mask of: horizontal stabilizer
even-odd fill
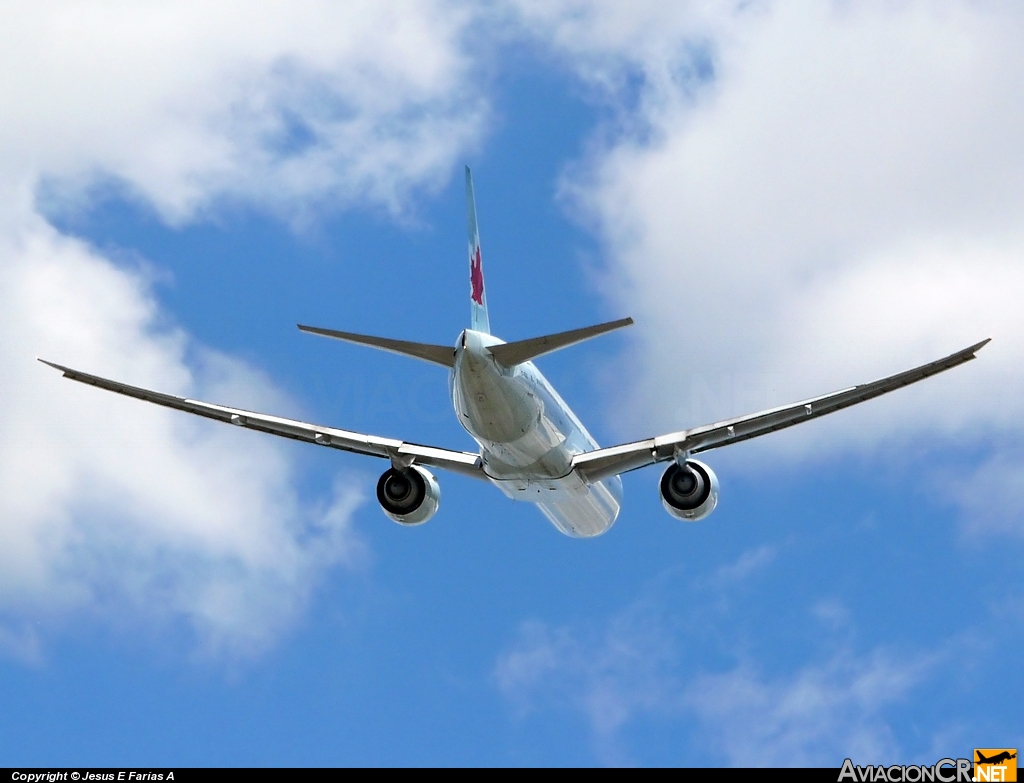
[[[299,324],[298,327],[301,331],[377,348],[399,354],[410,356],[447,367],[453,367],[455,362],[455,351],[454,347],[397,340],[308,326]]]
[[[510,343],[489,346],[488,349],[498,362],[509,367],[529,361],[535,358],[562,348],[600,335],[633,324],[632,317],[583,328]]]

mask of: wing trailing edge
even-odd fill
[[[991,340],[986,339],[943,358],[891,376],[818,397],[740,417],[644,440],[596,450],[578,455],[573,459],[573,466],[590,482],[674,458],[677,452],[699,453],[757,437],[807,421],[894,391],[975,359],[976,353]]]
[[[64,377],[85,384],[173,409],[257,431],[345,451],[388,459],[405,465],[416,464],[443,469],[471,477],[486,480],[479,454],[458,451],[411,443],[396,439],[354,432],[180,397],[133,386],[80,371],[39,358],[42,363],[62,372]]]

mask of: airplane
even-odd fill
[[[622,504],[622,473],[657,463],[669,463],[658,484],[663,507],[673,518],[693,522],[706,518],[718,505],[719,481],[710,466],[692,456],[799,424],[893,391],[974,359],[989,338],[941,359],[880,380],[744,416],[602,449],[532,361],[552,352],[632,324],[631,318],[509,343],[491,334],[472,177],[469,167],[465,167],[470,278],[470,324],[450,346],[391,339],[303,325],[297,327],[305,332],[404,355],[442,366],[449,371],[449,389],[457,420],[480,447],[476,452],[459,451],[344,430],[147,390],[39,359],[72,380],[167,407],[257,431],[389,460],[391,465],[378,480],[376,496],[387,517],[403,525],[422,525],[439,510],[440,486],[431,469],[439,469],[491,482],[510,498],[534,503],[560,533],[587,539],[605,533],[615,522]]]
[[[975,763],[994,764],[998,764],[1002,762],[1016,758],[1016,752],[1003,751],[990,758],[986,758],[979,750],[975,751],[977,758]]]

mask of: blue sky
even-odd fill
[[[926,763],[981,747],[1020,746],[1024,601],[1019,568],[1024,510],[1020,296],[1024,293],[1021,12],[1010,3],[690,4],[519,1],[484,8],[448,2],[266,5],[256,18],[240,3],[160,5],[149,15],[94,2],[71,12],[42,3],[15,15],[0,72],[30,74],[1,86],[0,249],[5,407],[0,462],[0,757],[5,765],[652,765]],[[430,365],[298,333],[296,322],[431,342],[453,341],[468,319],[462,164],[473,166],[492,328],[510,340],[631,315],[636,327],[542,359],[539,365],[603,445],[648,436],[871,380],[993,336],[977,362],[835,417],[707,455],[722,484],[720,507],[700,525],[677,523],[660,509],[655,467],[625,476],[625,507],[611,532],[591,542],[561,537],[538,512],[472,480],[441,474],[442,509],[426,526],[405,530],[385,519],[373,498],[378,461],[286,443],[74,386],[33,361],[35,355],[153,388],[456,449],[473,446],[452,415],[444,372]]]

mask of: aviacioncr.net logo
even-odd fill
[[[1014,783],[1017,779],[1017,750],[1013,748],[985,748],[979,749],[975,748],[974,753],[975,771],[973,781],[996,781],[1000,783]]]
[[[945,758],[930,766],[918,765],[891,765],[887,767],[882,765],[855,766],[848,757],[843,763],[838,779],[838,783],[930,783],[971,783],[974,779],[972,775],[972,763],[970,759],[964,758],[955,759]]]

